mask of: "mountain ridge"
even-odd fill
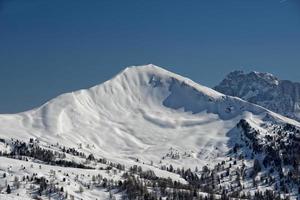
[[[241,98],[245,100],[262,106],[275,112],[288,117],[300,121],[300,83],[290,81],[286,80],[281,80],[275,76],[269,73],[253,72],[246,73],[242,71],[235,71],[230,73],[216,86],[213,88],[216,90],[227,95],[236,96]]]

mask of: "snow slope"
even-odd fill
[[[30,176],[34,173],[36,173],[38,177],[45,177],[61,187],[64,187],[65,191],[68,191],[69,195],[73,195],[77,199],[101,199],[99,200],[109,199],[109,192],[104,189],[95,188],[91,188],[91,190],[86,190],[82,193],[78,193],[80,183],[85,184],[90,184],[92,181],[92,176],[96,176],[100,175],[105,178],[110,179],[121,179],[119,174],[115,175],[111,173],[112,174],[105,173],[105,171],[97,170],[92,170],[73,168],[69,168],[47,165],[30,162],[19,160],[0,157],[0,169],[1,175],[6,172],[7,176],[7,184],[13,185],[14,179],[17,176],[21,181],[23,176]],[[37,187],[36,185],[34,189],[30,189],[29,183],[25,184],[24,183],[13,193],[8,195],[3,192],[3,194],[0,193],[0,200],[11,200],[9,199],[21,200],[34,199],[32,193]],[[0,185],[0,192],[6,190],[5,184],[1,176]],[[62,199],[62,198],[54,195],[50,199]],[[120,194],[116,194],[117,199],[121,199]],[[77,182],[76,175],[80,175]],[[49,199],[47,196],[42,199]],[[66,181],[63,181],[63,178],[66,178]]]
[[[216,163],[227,153],[233,136],[228,134],[236,125],[240,119],[244,118],[259,126],[266,118],[266,113],[273,120],[287,122],[299,126],[298,122],[286,118],[260,107],[237,98],[224,95],[209,88],[200,85],[188,79],[153,65],[147,65],[127,68],[110,80],[104,83],[91,88],[61,95],[36,109],[18,114],[0,115],[0,138],[16,138],[27,140],[32,137],[37,138],[41,141],[54,144],[58,142],[69,147],[83,146],[82,151],[91,152],[98,156],[105,157],[111,160],[126,163],[132,163],[138,158],[141,162],[158,164],[160,161],[180,166],[193,167]]]

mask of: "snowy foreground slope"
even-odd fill
[[[110,80],[89,89],[64,94],[33,110],[16,114],[0,115],[0,138],[6,141],[12,138],[24,141],[28,141],[33,138],[45,146],[50,145],[65,146],[69,148],[75,148],[88,155],[92,154],[98,158],[104,158],[112,162],[120,163],[128,167],[135,165],[141,166],[145,169],[154,170],[157,176],[165,178],[169,177],[185,184],[185,180],[175,174],[160,169],[162,165],[167,166],[171,164],[176,168],[201,168],[206,165],[212,167],[228,158],[228,153],[240,139],[240,129],[236,126],[243,118],[255,129],[264,134],[270,129],[266,124],[282,124],[287,123],[296,127],[300,127],[300,123],[272,112],[262,107],[247,102],[238,98],[224,95],[209,88],[200,85],[188,79],[153,65],[146,65],[127,68]],[[17,167],[14,159],[0,157],[0,170],[6,171],[11,166]],[[91,191],[87,196],[75,195],[75,197],[86,199],[95,199],[98,194]],[[44,174],[43,169],[49,170],[53,168],[58,170],[56,166],[43,166],[42,169],[34,168]],[[107,195],[102,198],[99,195],[98,199],[105,199]],[[90,174],[103,173],[94,171]],[[115,180],[122,180],[121,176]],[[2,149],[8,148],[6,144]],[[252,191],[251,187],[246,191]],[[0,199],[6,199],[0,195]],[[252,160],[247,163],[251,165]]]

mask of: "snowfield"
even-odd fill
[[[86,154],[92,153],[97,157],[105,158],[113,162],[121,163],[128,167],[137,164],[146,169],[154,170],[156,175],[160,177],[169,177],[184,183],[185,181],[178,176],[159,169],[161,165],[167,165],[172,164],[175,168],[180,167],[195,169],[195,167],[201,168],[205,165],[214,166],[225,158],[237,137],[235,129],[238,122],[242,119],[247,119],[253,127],[264,131],[261,125],[269,120],[274,120],[300,126],[298,122],[274,113],[262,107],[247,102],[238,98],[224,95],[209,88],[200,85],[188,79],[153,65],[146,65],[127,68],[110,80],[91,88],[61,95],[38,108],[26,112],[15,114],[0,115],[0,138],[8,140],[12,138],[28,141],[31,137],[37,139],[42,143],[49,144],[58,143],[67,147],[79,149]],[[119,176],[113,177],[103,171],[96,170],[76,169],[42,165],[34,163],[31,169],[30,165],[33,163],[0,157],[0,172],[17,175],[19,174],[20,165],[24,165],[28,171],[24,171],[20,175],[35,173],[49,177],[51,169],[61,172],[55,174],[59,181],[65,173],[72,174],[73,170],[84,175],[83,181],[90,181],[90,176],[100,174],[105,177],[120,180]],[[93,189],[87,193],[76,193],[79,185],[71,175],[69,184],[58,182],[63,186],[76,198],[91,199],[103,199],[108,198],[108,192],[100,189]],[[0,195],[0,199],[25,199],[31,197],[24,189],[20,189],[18,198],[15,193],[10,197]]]

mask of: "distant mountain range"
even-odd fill
[[[300,120],[300,83],[290,81],[286,80],[281,80],[269,73],[254,72],[246,73],[242,71],[235,71],[228,74],[222,82],[214,88],[216,90],[222,93],[227,95],[239,97],[245,100],[262,106],[275,112],[293,119]]]

